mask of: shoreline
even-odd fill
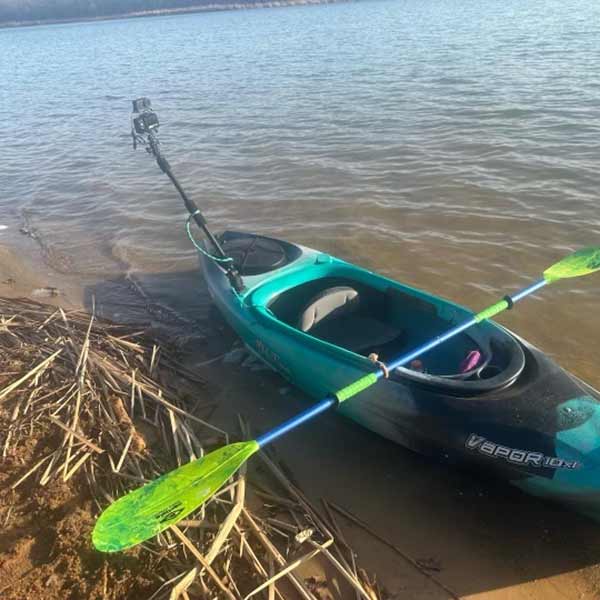
[[[83,283],[58,272],[44,260],[43,256],[34,249],[28,246],[27,241],[19,243],[19,240],[6,241],[0,239],[0,297],[11,298],[28,298],[35,301],[62,306],[71,309],[84,309],[83,296],[85,287]]]
[[[0,22],[0,29],[11,29],[25,27],[33,27],[47,25],[55,25],[79,23],[108,21],[124,19],[144,18],[185,14],[191,14],[207,12],[215,12],[235,10],[249,10],[267,8],[280,8],[284,7],[329,4],[335,4],[351,0],[279,0],[259,1],[247,4],[238,2],[227,4],[214,4],[200,5],[191,7],[171,8],[132,12],[103,16],[62,19],[44,19],[28,21],[18,21]]]

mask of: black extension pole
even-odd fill
[[[219,242],[208,228],[206,220],[195,203],[186,193],[172,171],[169,163],[165,157],[161,153],[158,141],[153,132],[151,130],[148,134],[148,142],[152,153],[155,157],[159,167],[169,178],[181,196],[188,211],[198,226],[202,229],[220,258],[224,259],[228,257]],[[233,288],[238,292],[243,291],[245,287],[241,276],[232,261],[223,263],[228,278]]]

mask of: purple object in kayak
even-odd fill
[[[481,359],[481,352],[477,350],[472,350],[474,351],[470,351],[466,358],[461,362],[459,367],[460,373],[465,373],[475,368],[479,363]]]

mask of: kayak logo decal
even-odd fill
[[[570,461],[552,456],[548,456],[541,453],[520,449],[513,448],[495,443],[475,433],[471,433],[464,444],[468,450],[473,451],[495,458],[505,460],[510,463],[522,466],[529,466],[541,468],[568,469],[579,469],[582,465],[577,461]]]
[[[290,370],[283,364],[279,355],[268,347],[262,340],[257,339],[255,342],[256,349],[263,359],[271,368],[275,369],[288,376],[291,376]]]

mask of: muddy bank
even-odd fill
[[[40,273],[36,272],[30,267],[12,250],[8,246],[0,245],[0,293],[6,297],[32,297],[45,295],[46,299],[58,296],[58,290],[55,286],[47,284],[45,279]]]
[[[81,284],[69,279],[68,275],[61,273],[47,264],[33,241],[23,237],[17,244],[0,243],[0,296],[7,298],[20,298],[25,297],[48,304],[61,305],[66,308],[78,308],[83,306],[81,300]]]

